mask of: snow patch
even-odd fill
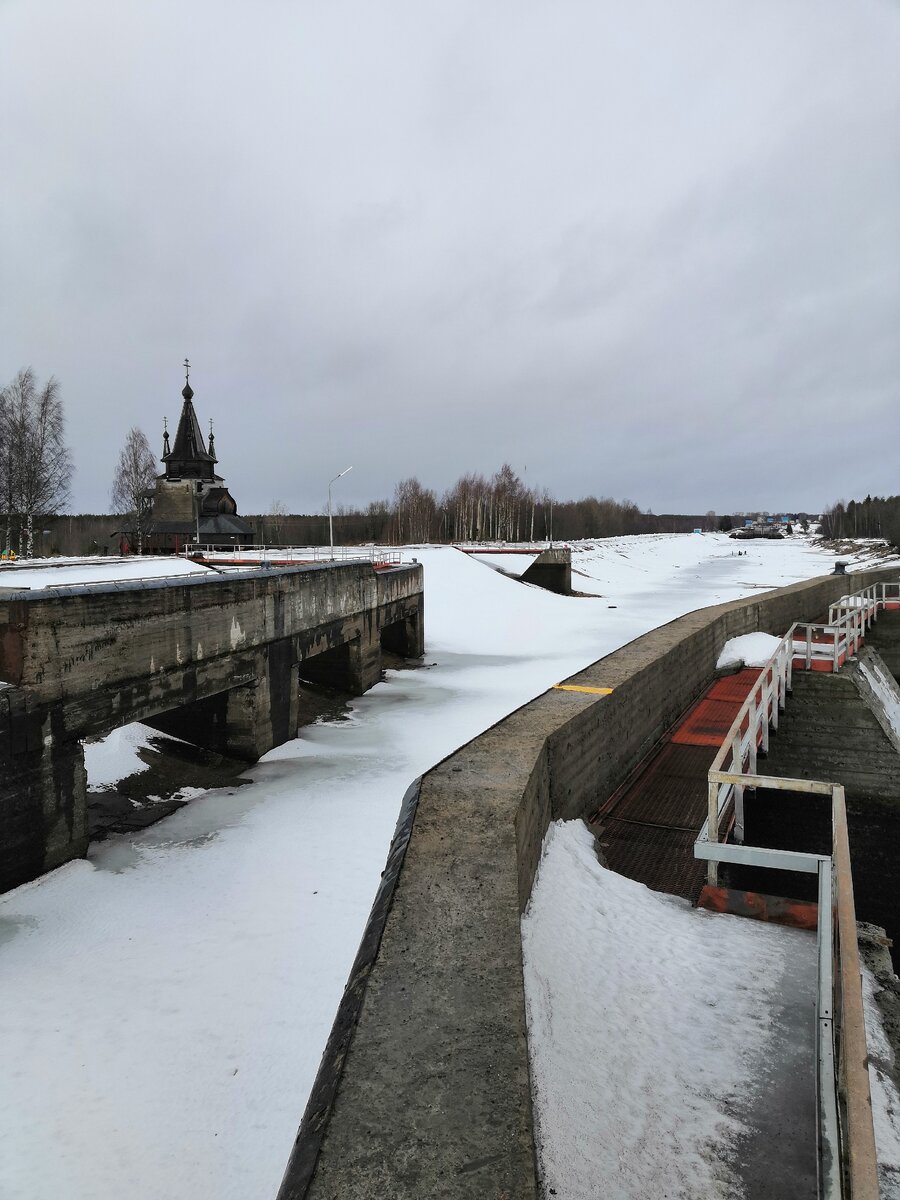
[[[0,582],[6,587],[33,591],[70,585],[106,583],[217,574],[208,567],[181,557],[132,556],[123,558],[53,559],[34,560],[27,566],[7,564],[0,566]]]
[[[744,1194],[729,1164],[744,1126],[740,1101],[757,1089],[762,1075],[761,1060],[770,1048],[769,1014],[776,1009],[785,973],[797,970],[815,992],[815,935],[702,911],[603,868],[597,860],[592,834],[581,821],[551,824],[528,909],[522,920],[526,1000],[538,1153],[544,1191],[565,1200],[594,1200],[599,1193],[623,1200],[665,1196],[681,1200]]]
[[[152,736],[160,736],[143,724],[133,723],[118,728],[99,741],[85,742],[83,747],[89,787],[93,788],[113,786],[130,775],[146,771],[149,767],[139,756],[139,750],[150,748]]]
[[[761,632],[756,632],[733,638],[726,642],[716,664],[716,669],[724,669],[742,664],[746,667],[761,667],[766,665],[779,645],[780,638]]]

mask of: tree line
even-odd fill
[[[632,502],[590,496],[576,501],[559,501],[546,488],[529,488],[509,464],[505,463],[490,477],[467,472],[442,494],[423,485],[415,476],[398,482],[391,502],[383,501],[376,507],[381,517],[381,540],[402,544],[429,541],[460,542],[498,542],[549,541],[655,531],[656,522],[652,514],[644,513]]]
[[[858,538],[882,538],[895,547],[900,548],[900,496],[874,497],[868,494],[864,500],[839,501],[823,513],[820,531],[824,537],[831,539]]]

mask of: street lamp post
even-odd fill
[[[328,504],[329,526],[330,552],[330,559],[334,562],[334,548],[333,527],[332,504],[332,494],[331,490],[333,483],[351,471],[354,467],[350,466],[330,480],[328,487]]]

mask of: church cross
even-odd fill
[[[184,366],[186,371],[186,383],[189,383],[189,378],[190,364],[188,358],[185,358],[184,362]]]

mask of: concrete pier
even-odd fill
[[[202,746],[252,761],[296,735],[299,678],[313,679],[359,695],[380,679],[382,646],[414,658],[424,653],[423,568],[415,564],[378,572],[368,563],[347,563],[113,584],[76,585],[30,592],[5,590],[0,602],[0,890],[8,889],[85,852],[87,845],[86,786],[81,739],[139,720]]]

